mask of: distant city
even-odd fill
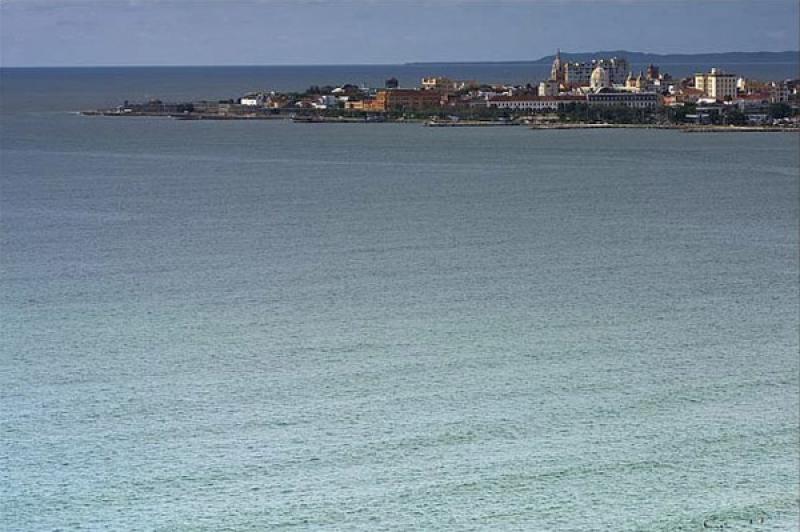
[[[683,125],[800,128],[798,108],[799,79],[777,80],[754,80],[715,68],[687,77],[675,78],[654,63],[635,73],[626,57],[601,57],[580,61],[564,59],[559,50],[554,57],[548,79],[522,85],[490,84],[475,80],[458,80],[436,75],[422,78],[416,87],[401,87],[397,78],[386,79],[383,87],[369,87],[349,83],[337,86],[312,86],[302,92],[255,91],[231,100],[167,103],[157,100],[132,104],[126,101],[118,108],[84,112],[88,114],[119,115],[166,115],[182,119],[262,119],[288,117],[303,122],[348,121],[424,120],[430,125],[534,125],[581,124],[585,125],[624,124],[670,127]]]

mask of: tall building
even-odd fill
[[[560,54],[557,54],[551,70],[551,79],[557,80],[566,84],[576,86],[589,86],[591,81],[591,77],[596,68],[601,67],[607,72],[610,83],[614,85],[624,85],[628,71],[628,62],[623,58],[604,58],[583,62],[562,62],[560,58]]]
[[[728,74],[716,68],[712,68],[709,73],[699,73],[695,74],[695,88],[701,90],[706,96],[720,100],[730,100],[737,96],[737,77],[733,74]]]
[[[562,62],[560,56],[560,49],[558,49],[553,62],[551,69],[551,73],[550,80],[560,83],[564,83],[564,71]]]

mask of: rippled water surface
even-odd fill
[[[532,131],[524,128],[432,129],[413,124],[325,125],[92,118],[32,108],[8,110],[2,125],[0,336],[0,528],[10,530],[96,529],[101,530],[542,530],[677,531],[725,523],[733,530],[798,530],[798,441],[798,280],[799,136],[786,134],[693,135],[670,131]]]

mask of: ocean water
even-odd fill
[[[84,117],[67,112],[110,97],[112,87],[146,87],[139,70],[78,73],[46,71],[3,73],[0,161],[0,530],[424,530],[693,531],[724,522],[730,530],[797,531],[800,517],[800,307],[798,249],[800,138],[792,134],[691,135],[673,131],[533,131],[525,128],[429,129],[416,124],[296,124],[281,121],[209,122]],[[147,92],[214,93],[171,72]]]

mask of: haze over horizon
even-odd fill
[[[0,3],[0,67],[55,66],[288,65],[391,64],[411,62],[463,62],[532,61],[552,54],[556,48],[575,53],[608,50],[625,50],[665,54],[798,50],[800,6],[794,0],[722,0],[699,3],[688,0],[664,1],[610,0],[513,1],[489,2],[462,0],[416,0],[401,4],[360,0],[305,0],[298,2],[258,0],[234,0],[227,2],[176,0],[113,0],[101,3],[88,0],[69,0],[64,2],[8,0]]]

